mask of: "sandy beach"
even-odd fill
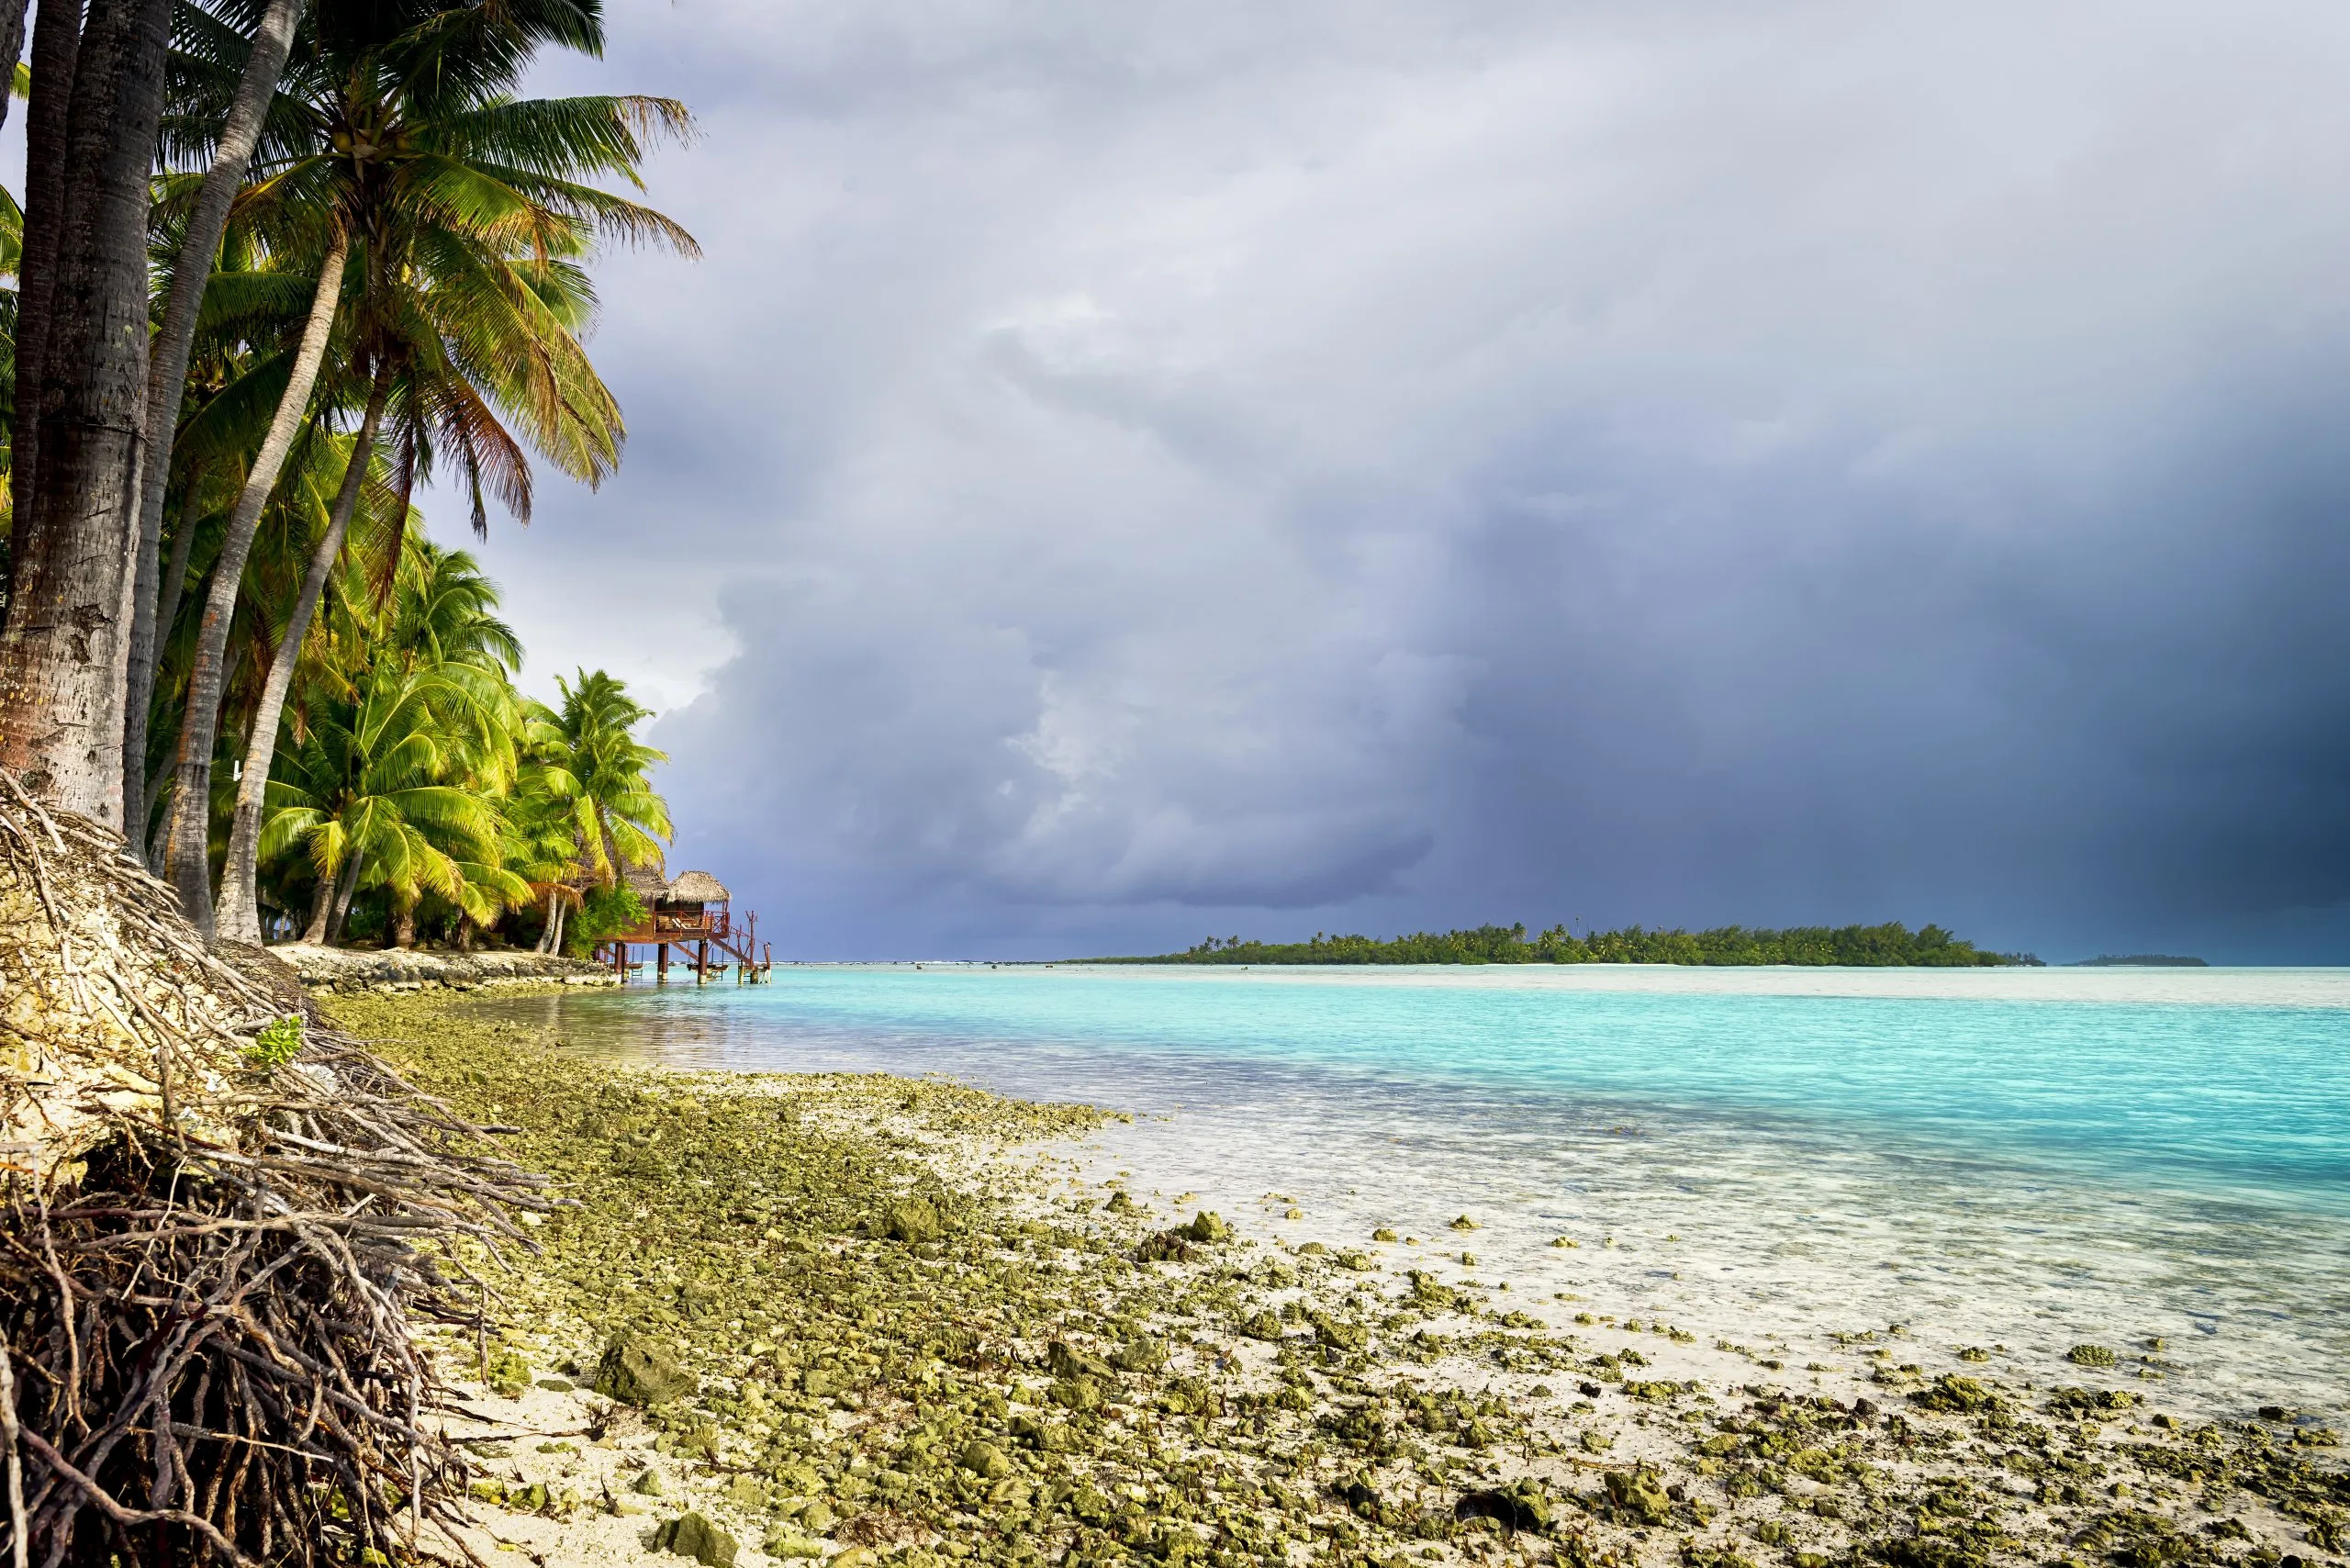
[[[578,1203],[535,1230],[541,1252],[508,1260],[504,1338],[441,1345],[476,1473],[481,1538],[549,1564],[635,1562],[675,1551],[710,1561],[1083,1562],[1507,1562],[1959,1565],[2011,1562],[2317,1563],[2350,1546],[2350,1489],[2332,1432],[2281,1406],[2234,1421],[2165,1408],[2160,1343],[2086,1340],[2044,1376],[2015,1376],[2002,1347],[1927,1343],[1896,1321],[1852,1332],[1834,1361],[1793,1361],[1759,1316],[1749,1333],[1696,1332],[1593,1294],[1538,1293],[1479,1259],[1476,1214],[1432,1237],[1331,1226],[1272,1192],[1250,1211],[1209,1214],[1143,1167],[1104,1170],[1099,1138],[1115,1110],[1024,1103],[957,1085],[879,1075],[688,1073],[583,1059],[548,1030],[477,1017],[455,998],[337,997],[336,1016],[465,1114],[509,1126],[516,1156],[560,1178]]]

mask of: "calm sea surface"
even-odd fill
[[[1139,1114],[1094,1141],[1095,1177],[1132,1170],[1142,1192],[1183,1193],[1294,1240],[1360,1241],[1380,1224],[1458,1250],[1448,1219],[1472,1212],[1478,1273],[1544,1300],[1564,1291],[1603,1311],[1643,1313],[1781,1353],[1794,1368],[1839,1355],[1832,1333],[1905,1324],[1920,1347],[1993,1346],[2010,1376],[2049,1381],[2070,1370],[2055,1358],[2081,1340],[2154,1351],[2165,1402],[2226,1411],[2273,1401],[2338,1412],[2350,1398],[2350,970],[1694,970],[1648,968],[1234,970],[902,966],[779,968],[773,983],[482,1001],[484,1010],[557,1021],[576,1047],[695,1068],[940,1073],[1025,1097],[1084,1100]]]

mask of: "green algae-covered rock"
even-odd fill
[[[1642,1525],[1656,1526],[1669,1522],[1672,1504],[1654,1473],[1645,1470],[1606,1473],[1603,1478],[1606,1495],[1611,1506],[1620,1514]]]
[[[2066,1353],[2066,1360],[2076,1364],[2095,1367],[2110,1367],[2116,1365],[2117,1356],[2111,1349],[2101,1345],[2085,1343],[2074,1346]]]
[[[489,1360],[486,1383],[493,1393],[509,1399],[519,1398],[531,1385],[531,1369],[523,1357],[509,1347]]]
[[[958,1463],[961,1468],[988,1480],[999,1480],[1012,1473],[1012,1462],[999,1448],[983,1440],[974,1440],[964,1447],[958,1456]]]
[[[1549,1530],[1553,1521],[1552,1504],[1539,1484],[1531,1478],[1522,1478],[1505,1487],[1473,1491],[1463,1495],[1455,1506],[1455,1517],[1460,1519],[1488,1518],[1511,1530]],[[1608,1474],[1610,1484],[1617,1480],[1617,1474]],[[1611,1498],[1616,1488],[1610,1486]]]
[[[1087,1378],[1113,1382],[1115,1370],[1101,1358],[1079,1352],[1065,1341],[1056,1339],[1050,1342],[1047,1350],[1047,1368],[1057,1379],[1070,1380]]]
[[[698,1381],[668,1356],[640,1337],[625,1336],[611,1340],[600,1359],[592,1386],[594,1391],[621,1403],[649,1408],[693,1394]]]
[[[1058,1379],[1049,1386],[1048,1396],[1054,1404],[1073,1411],[1091,1410],[1102,1403],[1101,1387],[1091,1377]]]
[[[762,1543],[762,1550],[768,1557],[782,1560],[822,1558],[827,1554],[827,1549],[822,1542],[794,1531],[785,1530],[772,1534]]]
[[[938,1239],[944,1234],[944,1223],[935,1205],[924,1198],[910,1197],[893,1201],[884,1210],[874,1226],[878,1235],[905,1244],[917,1244]]]
[[[1945,1374],[1937,1378],[1931,1386],[1910,1395],[1911,1401],[1927,1409],[1957,1414],[1972,1414],[1998,1408],[2003,1404],[1996,1393],[1977,1380],[1954,1374]]]
[[[1164,1340],[1148,1337],[1137,1337],[1123,1343],[1110,1360],[1117,1370],[1132,1373],[1140,1373],[1154,1371],[1164,1364],[1168,1357],[1168,1350]]]
[[[1068,1428],[1064,1425],[1046,1422],[1023,1413],[1013,1415],[1006,1428],[1015,1439],[1041,1451],[1051,1452],[1066,1450],[1069,1446]]]
[[[2051,1392],[2047,1405],[2050,1413],[2078,1417],[2105,1417],[2131,1408],[2138,1404],[2138,1395],[2128,1390],[2094,1391],[2070,1386],[2060,1386]]]
[[[1134,1260],[1140,1263],[1176,1262],[1189,1261],[1193,1254],[1185,1227],[1179,1227],[1156,1233],[1146,1239],[1133,1252]]]
[[[677,1555],[691,1558],[708,1568],[733,1568],[740,1547],[735,1538],[698,1512],[689,1512],[657,1528],[652,1542],[655,1549]]]
[[[1280,1320],[1269,1310],[1260,1309],[1245,1319],[1238,1325],[1239,1331],[1250,1338],[1268,1342],[1278,1341],[1282,1338],[1282,1329]]]
[[[1202,1244],[1214,1244],[1228,1241],[1232,1236],[1229,1227],[1214,1212],[1198,1211],[1192,1221],[1180,1230],[1191,1241]]]
[[[1326,1314],[1316,1313],[1312,1315],[1310,1320],[1318,1338],[1324,1343],[1335,1349],[1346,1351],[1360,1351],[1369,1344],[1369,1333],[1362,1325],[1333,1317]]]

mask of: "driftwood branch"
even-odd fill
[[[204,945],[172,895],[96,825],[47,812],[0,771],[0,980],[35,1001],[10,1014],[39,1021],[0,1063],[0,1441],[9,1568],[107,1561],[306,1563],[351,1561],[365,1551],[415,1557],[430,1527],[468,1561],[479,1561],[458,1534],[467,1467],[462,1448],[438,1429],[450,1400],[414,1338],[418,1323],[436,1320],[482,1334],[488,1291],[465,1262],[530,1239],[515,1216],[560,1205],[540,1179],[499,1156],[485,1132],[414,1090],[363,1047],[310,1014],[290,1061],[254,1051],[257,1036],[303,1004]]]

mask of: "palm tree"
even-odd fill
[[[123,599],[140,454],[148,331],[147,230],[149,180],[162,109],[173,0],[93,0],[84,17],[78,5],[39,13],[28,150],[28,253],[41,255],[42,290],[25,346],[35,349],[20,378],[29,417],[17,421],[13,483],[20,484],[13,530],[8,622],[0,638],[0,760],[47,799],[115,826],[121,823],[122,684],[129,644]],[[82,24],[68,48],[62,35]]]
[[[668,758],[666,754],[636,741],[632,730],[653,713],[628,696],[623,683],[600,670],[591,674],[581,669],[576,686],[557,677],[561,708],[532,703],[531,751],[538,766],[537,786],[566,823],[572,844],[572,874],[610,887],[621,867],[658,863],[662,843],[675,836],[666,804],[650,785],[647,770]],[[542,951],[559,948],[565,901],[548,887],[548,935],[542,938]]]
[[[692,239],[663,216],[582,182],[602,174],[635,180],[648,134],[687,132],[690,117],[675,101],[625,96],[516,102],[509,90],[532,49],[545,40],[594,49],[601,38],[594,6],[525,4],[431,14],[410,3],[366,14],[337,7],[297,50],[263,154],[264,176],[245,205],[256,225],[283,224],[298,232],[324,219],[357,246],[361,284],[350,329],[354,368],[364,364],[372,385],[354,461],[364,461],[390,401],[400,400],[401,487],[441,450],[454,461],[472,497],[476,529],[486,528],[485,487],[527,518],[529,464],[500,412],[542,455],[594,484],[618,461],[620,412],[577,344],[594,299],[577,261],[599,233],[665,241],[690,252]],[[210,753],[201,690],[192,686],[178,767],[170,874],[192,908],[210,893],[200,803],[207,798]],[[221,911],[242,938],[258,937],[252,889],[268,757],[248,758],[251,800],[241,792],[223,881]],[[319,549],[329,561],[341,542],[330,528]],[[274,726],[260,722],[253,732],[265,751]],[[306,624],[309,609],[298,604],[292,624]],[[199,670],[219,655],[199,649]],[[305,581],[324,584],[324,564]]]
[[[171,482],[173,442],[206,286],[226,229],[231,201],[241,187],[305,0],[268,0],[252,38],[190,6],[183,21],[208,49],[194,58],[184,49],[177,60],[224,73],[229,60],[242,60],[223,117],[177,115],[163,125],[165,149],[210,156],[174,250],[163,319],[151,346],[145,398],[146,446],[134,533],[132,602],[124,700],[124,821],[136,825],[145,822],[146,741],[153,671],[162,523]]]
[[[506,867],[524,879],[534,902],[543,902],[546,918],[535,949],[542,953],[560,951],[565,920],[582,902],[579,890],[573,884],[578,874],[579,844],[572,801],[564,795],[561,775],[551,776],[550,766],[537,756],[526,754],[512,794],[507,803]]]
[[[366,672],[352,703],[319,713],[269,784],[270,814],[261,839],[262,854],[273,856],[299,847],[318,879],[307,941],[331,941],[339,935],[355,892],[367,885],[386,890],[399,935],[412,940],[414,909],[424,893],[436,893],[480,923],[531,897],[528,886],[501,864],[501,819],[493,801],[464,779],[463,741],[451,736],[448,715],[466,711],[473,699],[437,672],[387,662]]]
[[[291,353],[285,386],[229,519],[202,613],[182,722],[166,870],[181,895],[183,909],[208,935],[212,913],[209,845],[212,758],[229,638],[244,580],[244,569],[256,530],[306,419],[312,385],[326,356],[349,258],[350,235],[339,226],[329,231],[302,331]]]

